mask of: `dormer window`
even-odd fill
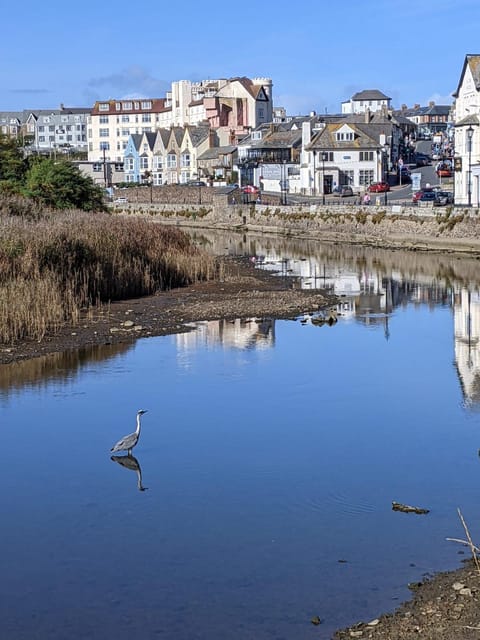
[[[251,139],[254,140],[261,140],[262,138],[262,132],[260,131],[253,131],[251,134]]]
[[[354,139],[354,133],[351,131],[344,131],[340,132],[336,132],[336,138],[337,142],[349,141],[353,141]]]

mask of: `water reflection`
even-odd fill
[[[110,459],[125,468],[136,472],[137,476],[137,487],[139,491],[144,491],[148,489],[148,487],[144,487],[142,483],[142,474],[141,467],[137,458],[132,455],[126,455],[118,456],[112,455]]]
[[[382,330],[386,341],[391,337],[391,318],[398,309],[409,305],[434,307],[443,306],[452,310],[455,351],[455,362],[465,402],[468,406],[480,405],[480,273],[477,259],[455,255],[366,248],[360,246],[327,244],[311,241],[260,236],[255,234],[223,234],[219,232],[197,232],[191,232],[197,243],[217,254],[246,255],[253,257],[256,267],[274,272],[279,277],[296,276],[304,289],[323,289],[339,298],[335,311],[339,321],[353,321],[368,328]],[[222,329],[209,326],[209,335],[211,339]],[[201,338],[192,333],[190,345]],[[222,343],[228,345],[230,341],[222,339]],[[320,314],[320,325],[325,324]],[[310,323],[310,317],[301,322]],[[247,334],[242,337],[248,343]]]
[[[194,349],[202,345],[221,345],[226,348],[233,348],[242,350],[253,349],[259,350],[272,348],[275,343],[275,323],[274,319],[254,318],[246,319],[206,321],[195,324],[197,330],[193,332],[177,334],[175,339],[178,347],[185,350]]]
[[[104,345],[92,346],[81,349],[55,353],[0,366],[0,397],[3,393],[28,386],[43,387],[53,381],[62,383],[71,382],[74,377],[88,365],[102,362],[124,354],[132,348],[131,344]]]

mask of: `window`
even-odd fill
[[[372,170],[360,170],[359,173],[359,182],[360,186],[367,186],[371,184],[374,180],[374,171]]]
[[[127,136],[127,138],[130,134],[129,129],[125,129],[125,128],[121,130],[121,135],[123,136]]]
[[[109,116],[107,115],[101,115],[99,118],[99,123],[102,124],[108,124],[109,118]]]
[[[147,110],[152,108],[152,102],[150,101],[142,101],[141,104],[141,108]]]
[[[168,168],[172,169],[177,167],[177,159],[176,154],[172,153],[169,153],[167,156],[167,168]]]
[[[55,127],[51,125],[48,127],[48,129],[51,133],[52,132],[54,131]]]
[[[44,126],[39,126],[38,129],[39,132],[44,132],[45,128]]]
[[[161,170],[163,167],[163,160],[162,156],[154,156],[153,161],[153,168],[156,170]]]
[[[259,118],[263,119],[264,117],[264,110],[263,108],[259,108]]]
[[[92,167],[94,172],[101,172],[102,170],[102,163],[93,163],[93,167]]]
[[[353,132],[337,132],[336,135],[336,140],[339,141],[351,141],[355,138]]]
[[[116,110],[119,111],[121,110],[121,103],[118,103],[118,101],[115,105]]]
[[[124,169],[124,164],[121,162],[116,162],[114,165],[114,170],[117,172],[122,172]]]
[[[134,104],[134,109],[137,110],[139,109],[139,102],[135,101]]]
[[[343,172],[345,180],[344,184],[349,185],[351,185],[350,186],[354,184],[354,171],[352,170],[347,170]]]
[[[132,102],[128,101],[123,103],[123,109],[126,110],[131,110],[132,108]]]
[[[149,165],[149,158],[145,156],[142,156],[140,159],[140,168],[143,169],[148,169]]]
[[[45,142],[45,136],[39,136],[38,140],[40,141],[38,142]]]
[[[151,121],[151,114],[147,113],[143,113],[145,114],[142,114],[142,122],[145,123],[150,123]]]
[[[127,171],[132,172],[134,169],[134,159],[130,157],[129,158],[125,158],[124,165],[124,169],[127,173]]]
[[[373,151],[368,151],[370,152],[363,151],[365,152],[360,151],[359,154],[359,161],[373,161],[374,157],[374,155]]]
[[[127,115],[122,115],[122,122],[127,123],[129,122],[129,116]]]
[[[187,153],[183,153],[180,160],[181,164],[180,166],[183,167],[190,167],[191,165],[191,156],[189,152]]]
[[[109,150],[110,148],[110,146],[108,142],[101,142],[100,145],[100,150]]]
[[[100,103],[99,106],[99,111],[108,111],[109,109],[109,103]]]
[[[107,128],[100,128],[99,131],[99,136],[102,137],[109,137],[109,129]]]

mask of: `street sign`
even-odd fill
[[[398,160],[398,166],[401,166],[399,167],[403,166],[404,163],[402,158],[401,156]]]

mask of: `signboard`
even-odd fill
[[[455,172],[461,172],[462,170],[462,158],[460,157],[455,157],[454,160],[454,168]]]
[[[402,158],[401,156],[398,160],[398,165],[399,167],[403,166],[404,163]]]
[[[422,174],[418,172],[412,172],[411,175],[411,179],[412,191],[415,192],[420,190],[421,188],[421,178]]]

